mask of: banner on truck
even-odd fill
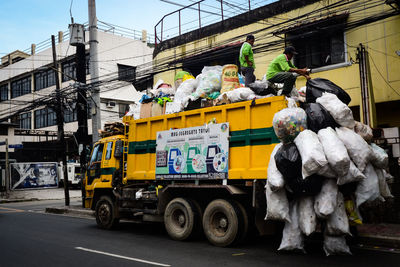
[[[164,131],[157,132],[156,147],[156,179],[224,179],[228,178],[229,140],[229,123],[222,123],[220,124],[211,124],[202,126]]]
[[[11,190],[19,189],[40,188],[50,188],[58,186],[57,163],[55,162],[47,162],[43,163],[14,163],[10,164],[11,174]]]

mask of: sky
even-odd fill
[[[31,43],[39,43],[50,38],[52,34],[57,35],[57,31],[67,31],[69,22],[71,24],[70,11],[71,0],[0,0],[0,56],[4,55],[18,49],[23,50],[30,48]],[[180,8],[176,6],[156,0],[96,0],[96,6],[97,18],[102,21],[141,31],[142,29],[146,29],[150,33],[154,33],[154,25],[166,14]],[[84,23],[88,21],[88,0],[73,0],[71,10],[75,23]],[[191,2],[186,0],[187,3]]]
[[[58,31],[67,31],[71,22],[70,11],[75,23],[88,23],[88,0],[0,0],[0,56],[7,54],[16,50],[29,50],[32,43],[36,44],[49,39],[53,35],[57,36]],[[176,5],[189,5],[199,0],[96,0],[97,19],[101,21],[140,31],[144,29],[154,38],[154,26],[167,14],[177,10],[182,7]],[[204,0],[201,4],[201,24],[204,26],[221,20],[221,0]],[[248,0],[223,0],[224,18],[230,17],[248,11]],[[199,27],[198,10],[194,8],[182,10],[181,15],[182,33],[190,31]],[[179,22],[178,12],[164,20],[163,29],[163,40],[179,35],[178,20]],[[278,0],[250,0],[252,9]],[[161,24],[157,31],[161,33]]]

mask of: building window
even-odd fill
[[[31,93],[31,78],[30,76],[12,82],[11,85],[11,98],[13,98],[24,95],[30,93]]]
[[[118,78],[119,80],[128,81],[135,81],[136,75],[136,67],[127,65],[119,64],[117,64],[118,68]]]
[[[57,124],[56,113],[56,112],[49,108],[42,108],[44,109],[37,110],[34,112],[35,122],[35,129],[51,126],[55,125]]]
[[[64,122],[67,123],[77,121],[77,110],[75,109],[65,109],[64,112]]]
[[[47,126],[52,126],[57,124],[56,112],[49,108],[47,108]]]
[[[4,85],[0,85],[0,102],[3,101],[8,100],[8,84],[2,84]]]
[[[68,81],[72,79],[76,79],[76,64],[75,59],[73,59],[66,62],[62,63],[62,71],[63,75],[62,76],[62,81],[64,82]],[[87,53],[86,58],[86,74],[87,76],[90,72],[89,71],[89,56]]]
[[[36,72],[34,76],[35,86],[35,91],[55,85],[56,81],[55,76],[55,71],[51,69],[37,73]]]
[[[119,117],[121,117],[125,116],[125,115],[129,110],[129,104],[125,104],[119,103]]]
[[[20,129],[31,129],[31,112],[27,112],[29,113],[24,113],[19,115],[19,125]]]
[[[301,68],[307,67],[310,68],[316,68],[320,67],[344,62],[346,61],[345,54],[344,34],[343,29],[339,31],[331,32],[318,32],[307,36],[303,38],[294,39],[290,42],[296,49],[298,53],[294,58],[294,63],[296,67]]]

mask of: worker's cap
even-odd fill
[[[246,38],[246,40],[255,40],[255,39],[254,35],[248,35]]]
[[[289,46],[285,48],[284,53],[285,54],[291,54],[296,55],[298,54],[293,46]]]

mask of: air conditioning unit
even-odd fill
[[[116,106],[116,102],[112,101],[108,101],[106,107],[109,108],[114,108]]]

